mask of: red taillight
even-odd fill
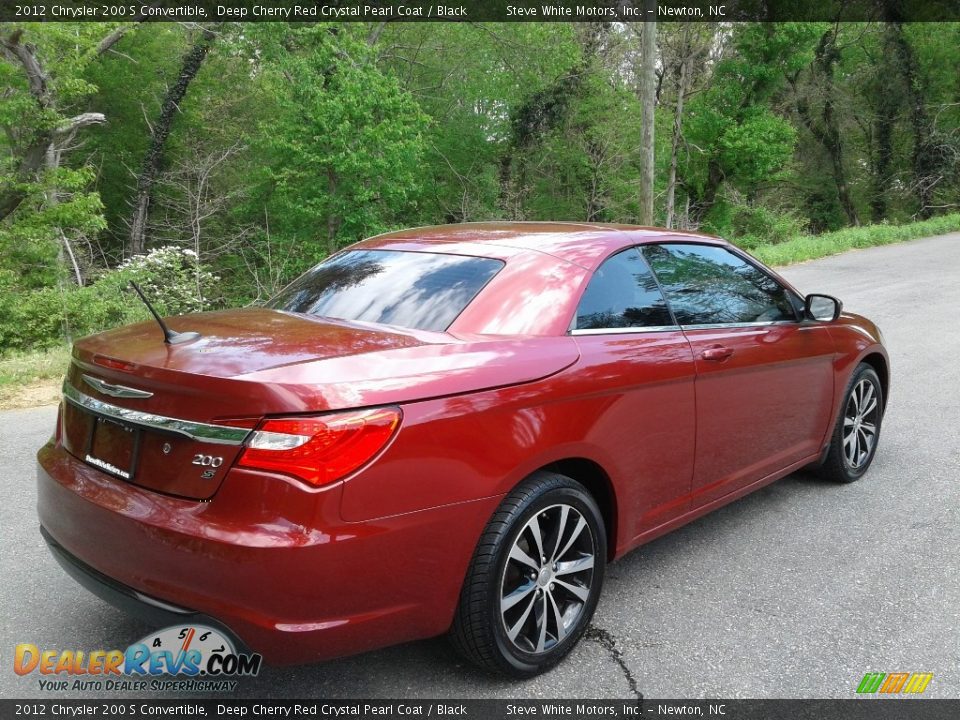
[[[401,413],[398,408],[381,408],[310,417],[274,419],[266,419],[247,441],[245,449],[237,462],[238,466],[278,472],[294,476],[314,486],[320,486],[336,481],[357,469],[374,457],[388,442],[400,423]]]

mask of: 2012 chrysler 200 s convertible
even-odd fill
[[[772,271],[721,239],[666,230],[572,223],[485,224],[421,228],[383,235],[348,247],[301,276],[264,307],[178,316],[168,334],[148,322],[81,339],[74,347],[55,435],[39,452],[39,516],[43,534],[60,563],[91,591],[167,625],[194,619],[225,629],[272,662],[307,662],[448,632],[459,651],[480,666],[515,676],[530,676],[555,664],[578,642],[598,603],[606,564],[637,546],[809,464],[841,483],[864,475],[876,451],[889,383],[888,359],[878,327],[826,295],[802,295]]]

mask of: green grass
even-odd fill
[[[21,386],[45,380],[57,380],[63,376],[69,364],[70,351],[68,347],[64,346],[51,349],[14,354],[0,358],[0,389],[9,386]]]
[[[844,252],[848,250],[897,243],[922,237],[960,231],[960,213],[955,213],[902,225],[879,224],[846,229],[814,236],[799,236],[780,243],[755,246],[750,252],[768,265],[786,265]]]

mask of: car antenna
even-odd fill
[[[169,328],[154,308],[138,285],[132,280],[128,283],[132,287],[154,317],[164,333],[164,342],[167,344],[180,344],[200,338],[200,334],[192,331],[186,332],[177,332]]]

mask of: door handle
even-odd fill
[[[732,356],[734,352],[734,349],[719,345],[716,345],[706,349],[701,353],[704,360],[719,362],[723,362]]]

